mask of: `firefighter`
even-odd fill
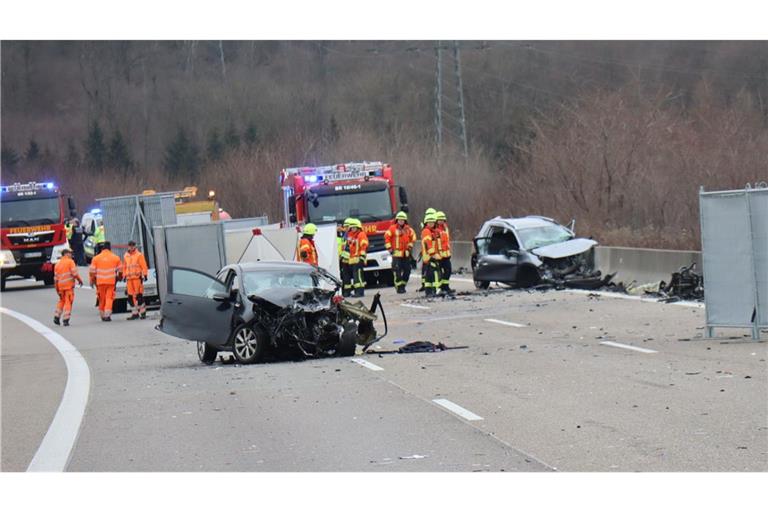
[[[123,256],[122,275],[126,282],[126,291],[129,297],[132,307],[132,314],[127,320],[146,319],[146,307],[143,295],[144,291],[144,287],[143,283],[147,280],[148,272],[148,267],[144,256],[136,247],[136,242],[132,240],[128,242],[128,250]]]
[[[421,288],[417,291],[426,291],[426,285],[425,287],[426,279],[426,274],[428,267],[422,263],[422,271]],[[423,232],[426,222],[426,217],[429,215],[434,215],[437,213],[435,209],[430,207],[426,209],[424,219],[420,226]]]
[[[299,261],[313,265],[318,267],[318,256],[314,241],[314,236],[317,231],[317,227],[314,223],[309,223],[304,226],[301,239],[300,237],[297,257]]]
[[[349,260],[350,253],[349,242],[349,231],[353,222],[353,218],[345,218],[342,228],[342,237],[339,248],[340,268],[340,276],[343,284],[342,291],[342,295],[347,298],[351,295],[353,287],[353,270]]]
[[[448,227],[446,214],[441,211],[436,212],[437,228],[439,235],[439,239],[438,250],[440,254],[440,291],[447,294],[455,292],[449,286],[450,277],[452,273],[451,258],[450,232]]]
[[[54,277],[55,289],[59,297],[55,312],[53,321],[55,325],[60,325],[60,319],[64,326],[69,326],[71,311],[74,299],[74,292],[75,282],[77,282],[82,286],[83,282],[78,272],[76,264],[72,257],[72,251],[68,248],[62,249],[62,257],[56,264],[54,268]]]
[[[122,264],[119,256],[118,256],[111,251],[111,244],[108,240],[101,243],[102,250],[92,260],[89,271],[90,283],[93,288],[94,285],[97,289],[99,313],[102,321],[111,321],[112,305],[114,299],[116,282],[122,278]]]
[[[393,270],[395,287],[398,294],[406,293],[405,288],[410,277],[411,265],[411,255],[416,238],[415,231],[408,225],[406,212],[401,211],[396,214],[395,220],[385,233],[385,247],[392,255],[392,266]]]
[[[363,297],[365,285],[364,276],[364,270],[367,260],[367,251],[369,243],[368,238],[362,229],[362,222],[358,219],[352,219],[348,235],[349,249],[349,263],[353,272],[353,295],[356,297]]]
[[[436,227],[436,218],[435,214],[427,214],[424,219],[425,226],[421,233],[422,256],[422,271],[424,282],[424,289],[427,297],[434,296],[440,283],[440,255],[438,251],[438,243],[439,233]]]
[[[69,243],[73,233],[73,223],[74,219],[70,218],[68,218],[64,224],[66,233],[66,238],[68,242]]]

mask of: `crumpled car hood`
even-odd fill
[[[587,251],[598,244],[598,241],[582,238],[577,238],[566,241],[541,247],[531,250],[532,253],[540,257],[554,259],[567,257],[582,253]]]
[[[249,296],[249,300],[263,300],[279,308],[292,307],[298,307],[304,309],[314,310],[321,309],[325,307],[323,303],[329,299],[333,294],[333,292],[319,288],[305,288],[284,287],[280,288],[271,288],[263,290],[258,293]],[[321,300],[319,302],[312,300],[313,298]]]

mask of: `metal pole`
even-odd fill
[[[760,317],[758,282],[758,276],[755,259],[755,227],[752,218],[751,197],[751,189],[745,189],[744,192],[746,204],[749,228],[750,252],[751,266],[754,280],[753,284],[754,302],[752,336],[753,340],[759,340],[760,334],[760,330],[759,325],[761,324]]]
[[[460,118],[461,136],[463,144],[463,153],[466,161],[468,157],[468,149],[466,124],[463,95],[463,88],[461,75],[460,58],[460,53],[458,41],[454,41],[454,61],[457,84],[459,104],[460,114]]]
[[[440,41],[438,41],[435,48],[436,56],[436,76],[435,99],[436,144],[438,156],[439,157],[441,153],[443,127],[442,122],[442,76],[441,53]]]

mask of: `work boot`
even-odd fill
[[[427,297],[434,297],[435,295],[435,290],[431,287],[427,288],[426,287],[425,292]]]
[[[364,290],[363,288],[359,288],[354,290],[354,297],[364,297]]]
[[[134,314],[127,318],[127,320],[134,320],[139,319],[139,315],[138,314]]]
[[[343,289],[342,292],[342,296],[345,297],[350,297],[351,293],[350,290],[346,289]]]
[[[146,318],[146,313],[141,313],[140,316],[141,319],[146,319],[147,317]]]
[[[63,320],[63,326],[68,326],[70,325],[69,320],[70,319],[65,319],[67,320]]]
[[[396,290],[397,293],[400,294],[405,294],[406,292],[405,286],[398,286]]]
[[[53,320],[54,324],[59,325],[60,325],[60,318],[58,316],[54,316]]]
[[[103,321],[107,322],[111,322],[111,317],[107,317],[103,318]]]

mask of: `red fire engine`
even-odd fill
[[[300,167],[283,169],[280,175],[280,182],[283,194],[284,218],[286,225],[304,224],[310,222],[318,225],[332,223],[339,225],[348,217],[359,218],[369,239],[368,258],[366,272],[370,274],[366,280],[370,281],[371,277],[381,282],[391,282],[391,257],[384,245],[384,233],[398,210],[397,203],[398,198],[401,210],[408,211],[406,190],[394,184],[392,165],[377,162],[355,162],[317,167]],[[395,188],[399,191],[396,197]]]
[[[65,227],[65,217],[67,210],[72,217],[76,213],[73,198],[62,195],[57,186],[52,182],[43,183],[31,182],[24,184],[18,183],[0,187],[1,217],[0,234],[1,238],[0,255],[0,273],[4,291],[7,276],[34,277],[48,285],[53,285],[53,266],[61,257],[61,251],[68,246]]]

